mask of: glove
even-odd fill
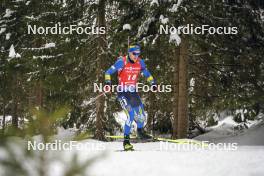
[[[107,81],[105,84],[105,88],[104,89],[106,93],[111,93],[111,82]]]

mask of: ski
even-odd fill
[[[106,138],[115,139],[124,139],[124,136],[117,136],[119,135],[114,136],[110,135],[106,135]],[[135,139],[138,137],[134,136],[130,136],[130,139]]]
[[[152,142],[156,142],[159,141],[153,138],[145,139],[141,139],[136,136],[130,136],[130,142],[135,143],[143,143]],[[117,140],[115,141],[120,141],[124,139],[124,136],[107,136],[105,137],[111,140],[109,141]]]
[[[153,137],[149,139],[140,139],[135,136],[130,136],[130,138],[131,142],[136,143],[152,142],[156,142],[158,141],[174,143],[181,144],[188,144],[204,146],[208,146],[208,144],[204,142],[192,139],[175,139],[163,138],[151,136]],[[119,139],[124,139],[124,136],[113,136],[109,135],[105,137],[116,140]]]
[[[204,142],[196,140],[190,139],[176,139],[160,138],[159,137],[154,139],[158,141],[167,142],[181,144],[190,144],[195,145],[206,146],[204,147],[208,146],[208,144]]]
[[[141,151],[139,150],[134,150],[136,149],[128,150],[121,149],[119,150],[115,150],[115,152],[128,152]]]

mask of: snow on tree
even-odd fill
[[[124,24],[123,26],[123,30],[131,30],[131,25],[129,24]]]
[[[15,52],[14,45],[12,44],[9,50],[9,56],[7,57],[12,58],[19,58],[22,56],[20,54]]]
[[[170,34],[170,38],[169,41],[171,43],[175,43],[178,47],[180,45],[181,41],[181,39],[179,35],[175,32],[176,33]]]

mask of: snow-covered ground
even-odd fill
[[[87,172],[91,175],[98,176],[108,175],[119,176],[150,175],[148,176],[173,175],[189,175],[202,176],[206,175],[223,176],[221,175],[232,176],[236,175],[245,176],[251,175],[260,176],[264,175],[263,163],[264,161],[264,140],[263,136],[264,132],[264,124],[262,120],[258,120],[250,123],[251,124],[250,129],[238,134],[234,130],[237,124],[232,117],[226,117],[206,135],[200,136],[200,140],[206,141],[210,141],[217,143],[238,143],[238,147],[234,150],[228,148],[227,150],[216,150],[218,149],[211,150],[207,148],[201,149],[202,148],[195,149],[185,148],[179,144],[155,142],[149,143],[137,143],[133,145],[136,151],[130,152],[121,152],[122,148],[122,142],[101,142],[90,140],[82,141],[89,143],[99,143],[103,145],[106,153],[106,156],[94,163]],[[95,152],[89,151],[87,154],[79,153],[81,158],[85,158]],[[207,137],[211,135],[215,137],[214,141]],[[222,135],[213,135],[218,133]]]
[[[260,145],[264,146],[264,136],[263,138],[264,130],[264,114],[259,114],[259,116],[253,121],[249,121],[248,120],[247,125],[250,129],[238,130],[236,128],[239,124],[233,120],[232,116],[229,116],[220,121],[217,126],[211,127],[210,132],[206,133],[195,138],[197,140],[214,142],[215,143],[223,142],[227,143],[234,142],[238,143],[240,145],[252,146],[256,146]]]
[[[51,157],[58,155],[63,159],[59,161],[50,160],[47,170],[48,175],[53,176],[60,176],[64,175],[64,171],[69,167],[69,161],[76,152],[80,161],[84,161],[95,156],[100,156],[97,160],[90,165],[86,171],[86,175],[99,176],[105,176],[109,175],[116,176],[133,176],[137,175],[154,176],[166,175],[167,176],[181,175],[200,176],[208,175],[221,176],[232,176],[236,175],[243,176],[262,176],[264,173],[263,165],[264,159],[264,146],[241,146],[236,149],[238,150],[228,151],[200,149],[192,150],[177,150],[176,147],[167,149],[160,146],[165,144],[159,142],[143,143],[138,143],[134,144],[136,151],[126,152],[122,151],[122,142],[101,142],[93,140],[84,140],[79,143],[81,143],[91,147],[80,151],[75,150],[58,152],[56,151],[50,151],[48,156]],[[32,174],[34,171],[35,166],[31,160],[32,165],[29,167],[28,161],[24,160],[25,164]],[[0,160],[3,154],[0,149]],[[0,173],[4,174],[2,169]],[[176,146],[180,144],[172,144]],[[103,153],[105,155],[99,155]]]
[[[222,148],[218,149],[200,148],[190,148],[191,144],[180,144],[159,142],[139,143],[134,143],[135,151],[126,152],[122,151],[122,142],[101,142],[96,140],[88,139],[76,142],[75,145],[86,146],[81,150],[75,149],[64,151],[47,151],[46,157],[51,158],[55,156],[59,156],[60,160],[50,159],[46,167],[47,175],[56,176],[62,176],[67,169],[71,166],[70,161],[73,156],[77,154],[79,161],[84,161],[90,158],[96,157],[97,158],[88,168],[85,172],[85,175],[100,176],[112,175],[113,176],[133,176],[137,175],[154,176],[166,175],[167,176],[181,175],[202,176],[206,175],[223,176],[232,176],[236,175],[243,176],[260,176],[264,175],[263,163],[264,161],[264,146],[263,142],[264,126],[263,121],[256,121],[249,130],[233,135],[232,130],[237,124],[233,122],[232,118],[229,117],[219,122],[217,126],[213,127],[211,132],[196,138],[202,140],[209,140],[216,143],[238,143],[235,148]],[[58,135],[55,136],[55,139],[71,139],[74,135],[76,129],[65,130],[60,127]],[[27,169],[34,174],[34,162],[31,161],[32,165],[28,165],[29,161],[24,160]],[[7,156],[5,152],[0,146],[0,161]],[[0,164],[0,175],[5,174]],[[14,147],[16,151],[19,147]]]
[[[173,146],[168,148],[164,147],[165,143],[158,142],[142,143],[135,143],[134,145],[135,151],[127,152],[122,151],[122,142],[101,142],[89,139],[78,142],[80,144],[88,146],[86,149],[82,150],[61,151],[63,152],[52,151],[48,152],[50,157],[58,155],[62,158],[62,160],[49,163],[48,172],[50,176],[62,176],[64,172],[69,166],[67,163],[70,159],[76,153],[81,161],[84,161],[95,156],[100,156],[86,171],[86,175],[99,176],[104,176],[108,175],[117,176],[133,176],[137,175],[154,176],[167,175],[165,176],[181,175],[202,176],[206,175],[223,176],[221,175],[230,176],[238,175],[243,176],[262,176],[264,173],[263,165],[264,159],[264,146],[238,146],[237,150],[219,150],[197,149],[190,150],[182,149],[178,149],[179,144],[168,143]],[[34,170],[34,164],[29,170]],[[0,149],[0,160],[2,158]]]
[[[194,150],[192,151],[164,150],[165,151],[160,150],[160,142],[140,144],[134,144],[137,151],[129,152],[116,152],[114,151],[121,148],[120,143],[113,143],[115,142],[105,144],[109,150],[108,155],[94,164],[88,172],[92,175],[99,176],[108,175],[119,176],[124,175],[128,176],[141,175],[157,176],[164,175],[168,176],[177,175],[191,175],[200,176],[209,175],[220,176],[224,175],[232,176],[237,175],[244,176],[251,175],[260,176],[264,174],[263,164],[264,160],[264,147],[240,147],[235,151]]]

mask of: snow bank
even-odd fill
[[[245,129],[241,130],[235,128],[242,124],[240,124],[234,121],[232,116],[228,116],[222,120],[218,122],[218,125],[209,128],[211,131],[202,135],[195,137],[195,139],[205,141],[216,142],[214,143],[223,142],[221,143],[233,142],[237,143],[240,145],[264,145],[264,140],[263,136],[264,132],[264,116],[263,114],[259,114],[254,121],[248,121],[245,123],[249,129]]]
[[[62,127],[58,127],[57,129],[57,133],[53,138],[54,140],[58,139],[56,140],[61,140],[65,141],[73,139],[75,137],[78,130],[77,128],[71,128],[65,129]]]
[[[218,129],[222,128],[224,130],[228,130],[233,128],[239,125],[239,123],[238,123],[233,120],[233,116],[227,116],[226,118],[218,122],[219,123],[215,126],[211,127],[213,129]]]

